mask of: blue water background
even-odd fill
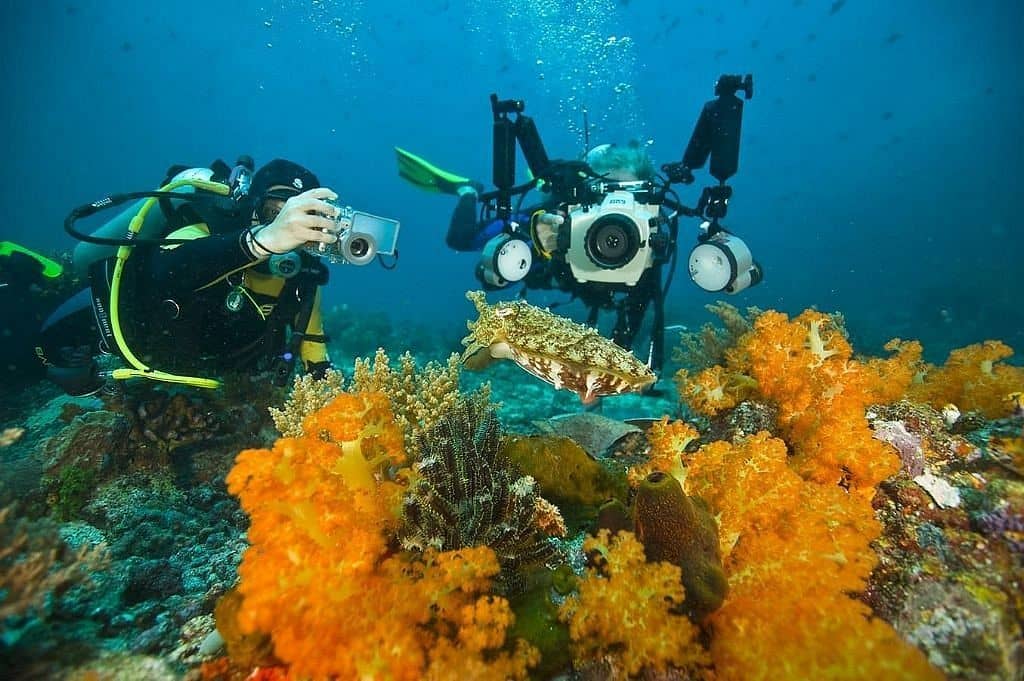
[[[858,347],[874,352],[889,337],[921,338],[934,361],[954,346],[1001,337],[1024,353],[1022,190],[1024,79],[1020,79],[1022,7],[1018,2],[749,1],[518,2],[429,0],[423,2],[299,1],[213,3],[5,2],[2,65],[4,160],[0,167],[7,219],[0,236],[49,253],[74,246],[60,226],[70,208],[111,193],[152,188],[171,163],[200,164],[249,152],[259,163],[281,155],[309,166],[352,206],[402,220],[399,269],[336,267],[326,298],[329,305],[388,310],[399,320],[427,321],[457,332],[473,310],[462,294],[473,286],[474,256],[446,251],[443,240],[452,198],[418,191],[397,178],[392,145],[404,146],[449,169],[490,181],[490,93],[525,99],[552,157],[575,157],[581,150],[582,107],[588,108],[593,142],[644,139],[658,164],[680,158],[701,107],[720,73],[754,73],[756,94],[746,107],[740,168],[726,225],[748,241],[767,272],[765,283],[729,301],[796,312],[810,306],[843,312]],[[681,267],[669,299],[669,323],[694,324],[704,319],[703,305],[719,298],[693,287]],[[691,204],[709,177],[705,171],[680,195]],[[681,246],[684,258],[696,226],[687,222]],[[561,294],[537,294],[537,303],[564,298]]]

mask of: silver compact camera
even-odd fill
[[[596,185],[593,190],[601,197],[600,203],[569,205],[568,218],[562,227],[560,241],[568,237],[567,248],[559,244],[565,251],[565,259],[576,281],[581,283],[598,282],[634,286],[646,270],[652,266],[656,254],[650,238],[661,230],[663,222],[657,203],[648,203],[650,184],[642,181]]]
[[[306,246],[306,251],[314,255],[327,258],[331,263],[342,264],[365,265],[373,261],[378,255],[395,255],[400,227],[400,221],[356,210],[349,206],[342,206],[332,201],[326,201],[340,210],[335,220],[335,231],[339,239],[334,244],[317,243]]]

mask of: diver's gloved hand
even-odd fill
[[[254,254],[261,256],[286,253],[310,242],[334,243],[338,239],[334,220],[339,213],[339,209],[325,200],[335,201],[339,196],[329,188],[322,187],[310,190],[288,199],[284,204],[280,212],[269,225],[255,227],[250,230],[249,247]]]
[[[533,220],[532,230],[534,239],[540,250],[546,253],[551,253],[557,250],[559,228],[565,222],[565,216],[559,213],[545,212],[536,216]]]

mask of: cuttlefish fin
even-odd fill
[[[468,348],[463,353],[461,357],[462,364],[469,370],[481,370],[493,363],[495,359],[491,354],[488,346],[479,345],[477,346]]]

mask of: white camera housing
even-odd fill
[[[569,220],[563,228],[569,230],[569,243],[565,258],[574,278],[580,283],[597,282],[635,286],[645,271],[654,263],[654,253],[650,244],[650,237],[657,232],[661,223],[658,205],[639,202],[631,190],[615,190],[606,194],[600,204],[569,206]]]

